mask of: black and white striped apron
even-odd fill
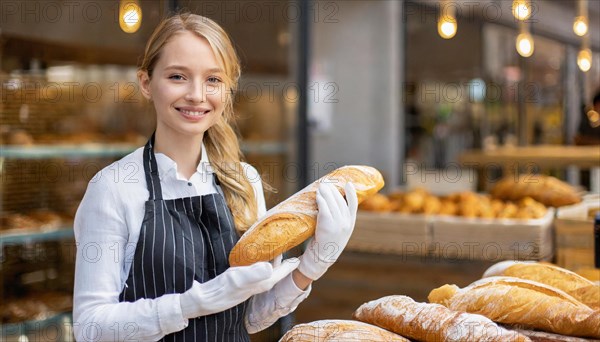
[[[145,204],[145,214],[128,278],[120,295],[120,301],[132,302],[142,298],[156,298],[165,294],[182,293],[191,287],[194,279],[202,283],[214,278],[229,268],[228,257],[233,246],[238,240],[231,213],[226,203],[216,175],[213,175],[214,183],[219,193],[167,200],[162,199],[162,191],[153,148],[154,134],[144,148],[143,162],[147,185],[150,195]],[[249,336],[244,325],[244,317],[247,301],[223,312],[191,319],[187,328],[164,337],[163,341],[249,341]]]

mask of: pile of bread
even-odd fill
[[[517,201],[504,201],[493,198],[489,195],[478,194],[469,191],[452,194],[448,196],[436,196],[431,194],[423,188],[417,188],[405,193],[395,192],[388,195],[376,194],[361,203],[359,210],[382,212],[396,212],[408,214],[443,215],[458,216],[470,218],[478,217],[485,218],[508,218],[531,219],[543,217],[547,211],[546,206],[536,201],[530,197],[526,197]]]
[[[406,192],[394,192],[387,195],[377,193],[360,204],[360,210],[380,212],[396,212],[408,214],[447,215],[452,215],[465,217],[533,219],[543,217],[547,211],[547,207],[556,207],[580,202],[581,198],[575,189],[569,185],[555,178],[541,175],[521,175],[507,177],[498,182],[491,190],[490,194],[479,194],[469,191],[454,193],[447,196],[435,196],[423,188],[416,188]]]
[[[485,273],[483,278],[461,289],[455,285],[445,285],[431,291],[428,297],[430,303],[419,303],[406,296],[398,295],[384,297],[361,305],[354,313],[353,320],[323,320],[295,326],[283,336],[280,342],[325,341],[531,341],[539,340],[550,341],[578,341],[582,339],[567,337],[600,338],[600,285],[567,270],[547,263],[505,261],[490,267]]]
[[[68,222],[72,221],[72,218],[48,209],[40,209],[27,212],[28,213],[5,213],[0,216],[0,230],[38,229],[54,229],[60,227]]]
[[[0,323],[4,324],[40,320],[46,319],[59,313],[72,311],[72,294],[64,292],[54,291],[46,291],[48,292],[32,294],[19,298],[4,298],[0,305]]]

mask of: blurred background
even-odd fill
[[[135,74],[147,40],[160,19],[176,11],[188,11],[215,19],[230,35],[241,59],[243,72],[235,102],[244,156],[278,192],[265,194],[269,208],[336,167],[348,164],[367,164],[381,170],[386,182],[384,193],[421,188],[441,196],[454,191],[486,192],[502,175],[525,170],[553,176],[586,193],[599,193],[600,174],[598,170],[600,115],[591,101],[600,88],[600,0],[517,0],[311,1],[75,0],[1,1],[0,6],[0,208],[1,340],[70,340],[70,314],[74,248],[72,219],[89,180],[100,169],[144,144],[156,124],[153,109],[140,93]],[[430,287],[443,280],[422,273],[432,268],[459,282],[486,268],[487,263],[468,261],[449,263],[439,259],[407,259],[401,254],[368,252],[350,249],[334,273],[315,285],[314,293],[290,316],[253,340],[276,340],[291,324],[325,318],[348,318],[353,305],[385,293],[404,292],[422,301]],[[352,273],[374,268],[374,285]],[[556,253],[554,244],[549,247],[551,259]],[[576,149],[581,145],[597,146],[592,149]]]

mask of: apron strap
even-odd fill
[[[156,161],[153,147],[155,139],[155,131],[151,137],[148,141],[144,148],[144,153],[143,157],[144,169],[147,185],[149,192],[149,200],[157,199],[162,201],[162,190]]]

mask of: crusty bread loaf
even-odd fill
[[[579,301],[593,308],[600,307],[600,286],[596,285],[591,281],[575,273],[560,267],[546,263],[530,262],[502,261],[492,266],[484,273],[484,277],[497,276],[506,276],[535,281],[557,288],[569,294]],[[584,290],[579,290],[583,288],[587,288]]]
[[[566,293],[553,287],[537,282],[511,277],[489,277],[477,281],[462,289],[454,285],[445,285],[432,291],[428,298],[430,302],[441,304],[453,310],[462,311],[484,315],[494,321],[507,324],[516,324],[526,327],[567,335],[600,338],[600,311],[595,311]]]
[[[496,341],[500,342],[507,341],[531,341],[523,335],[502,328],[484,316],[454,311],[437,304],[419,303],[407,296],[395,295],[381,298],[361,305],[354,313],[354,318],[367,323],[375,325],[413,339],[421,341]]]
[[[528,337],[534,342],[584,342],[599,341],[597,340],[592,340],[590,339],[571,336],[560,335],[541,331],[535,330],[530,330],[514,328],[509,328],[512,330],[520,333]]]
[[[315,231],[317,214],[316,191],[320,182],[328,182],[334,184],[341,193],[345,195],[344,187],[347,182],[352,182],[356,190],[359,203],[380,190],[384,184],[383,178],[379,171],[369,166],[344,166],[317,180],[271,209],[267,213],[248,229],[233,248],[229,257],[230,266],[243,266],[252,264],[259,261],[268,261],[288,250],[298,245],[313,235]]]
[[[279,342],[320,342],[331,341],[329,342],[355,341],[409,342],[409,340],[399,335],[372,325],[357,321],[345,320],[322,320],[309,323],[296,325],[283,336]]]
[[[600,285],[594,284],[582,287],[575,290],[570,294],[575,298],[587,305],[591,308],[595,310],[600,310]]]
[[[553,177],[541,175],[533,175],[524,174],[516,176],[508,176],[502,179],[494,185],[490,192],[492,196],[499,199],[516,201],[526,197],[530,197],[539,202],[547,206],[557,207],[574,204],[581,202],[581,197],[572,186]]]

